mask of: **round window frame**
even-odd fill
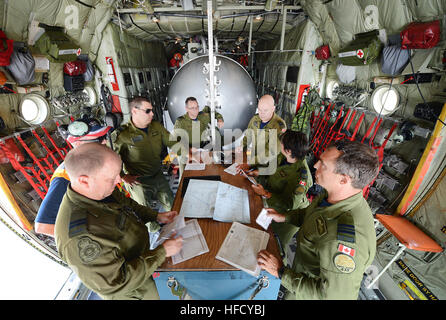
[[[19,109],[20,116],[28,123],[34,125],[39,125],[46,121],[50,114],[50,110],[48,102],[45,98],[37,94],[26,94],[22,99]],[[36,115],[32,118],[28,117],[28,111],[24,111],[24,108],[28,108],[29,104],[28,101],[33,103],[33,105],[38,109],[32,113]]]

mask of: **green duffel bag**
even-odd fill
[[[35,43],[34,47],[39,53],[44,55],[52,62],[60,63],[65,62],[73,61],[77,59],[78,54],[80,54],[80,48],[75,43],[71,41],[65,33],[61,30],[54,30],[46,29],[40,38]]]
[[[344,48],[338,53],[338,57],[340,61],[343,65],[354,66],[358,66],[370,64],[378,58],[381,52],[383,46],[382,42],[378,39],[379,31],[377,30],[372,31],[355,35],[355,39]]]

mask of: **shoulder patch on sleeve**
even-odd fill
[[[337,233],[337,239],[341,241],[353,243],[355,243],[355,229],[354,222],[353,218],[350,213],[345,213],[338,218]]]
[[[320,216],[315,220],[317,229],[320,237],[326,234],[327,232],[327,227],[324,219]]]
[[[305,188],[302,186],[300,185],[295,189],[294,194],[296,194],[297,195],[305,193]]]
[[[95,260],[100,254],[102,250],[102,249],[99,243],[86,236],[79,239],[78,244],[79,253],[79,257],[83,263],[88,264]]]
[[[337,269],[343,273],[347,273],[347,274],[351,273],[355,270],[356,266],[356,264],[354,260],[351,256],[344,254],[340,253],[336,255],[335,254],[333,261],[333,262]]]

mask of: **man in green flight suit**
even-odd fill
[[[377,176],[379,169],[379,160],[374,150],[367,145],[354,141],[342,140],[328,147],[315,165],[316,171],[316,182],[325,189],[307,208],[294,210],[281,214],[270,208],[268,214],[277,222],[287,222],[300,227],[297,237],[297,246],[292,268],[285,267],[280,260],[265,250],[258,253],[258,262],[261,268],[281,279],[281,284],[288,290],[284,299],[357,299],[364,272],[373,261],[376,251],[376,240],[373,216],[369,206],[363,196],[363,189]]]
[[[181,139],[188,141],[188,145],[191,151],[205,146],[210,140],[211,109],[207,106],[200,112],[198,102],[195,97],[188,97],[185,102],[186,113],[176,119],[172,135],[174,138],[181,137]],[[221,129],[224,125],[224,121],[223,116],[219,113],[215,111],[215,116],[218,128]],[[187,155],[182,155],[180,158],[180,177],[182,174],[187,157]],[[221,144],[221,136],[218,130],[215,130],[216,137]]]
[[[309,203],[306,194],[308,190],[313,184],[311,173],[307,163],[305,157],[308,152],[308,141],[304,133],[290,130],[286,130],[280,137],[281,153],[277,158],[277,169],[275,173],[271,175],[259,175],[259,170],[255,169],[247,174],[256,177],[259,185],[252,185],[254,192],[264,198],[267,206],[279,212],[284,212],[295,209],[308,207]],[[272,230],[276,233],[280,240],[281,247],[285,248],[298,229],[296,226],[286,223],[279,223],[272,221]]]
[[[131,114],[131,120],[112,133],[114,151],[120,155],[123,162],[123,172],[126,174],[122,176],[126,187],[133,199],[142,205],[150,206],[149,200],[157,199],[166,210],[170,210],[173,204],[174,197],[168,182],[164,176],[161,167],[161,154],[164,147],[171,147],[178,142],[170,139],[170,134],[158,121],[152,121],[154,116],[152,104],[146,99],[141,97],[137,97],[132,100],[129,105]]]
[[[179,214],[175,211],[158,213],[150,208],[141,206],[114,187],[121,181],[120,175],[122,163],[118,155],[106,146],[95,143],[82,145],[70,151],[65,158],[65,167],[70,179],[70,183],[64,196],[57,216],[55,228],[55,238],[58,251],[63,259],[86,286],[100,295],[103,299],[160,299],[152,276],[153,272],[164,262],[165,258],[174,255],[180,251],[182,246],[182,237],[169,239],[154,250],[150,250],[148,230],[145,224],[150,221],[157,221],[161,223],[170,223]]]
[[[275,159],[280,152],[280,145],[278,142],[279,135],[286,131],[287,127],[285,121],[275,113],[274,98],[270,95],[264,95],[259,99],[258,106],[258,113],[252,117],[249,123],[240,147],[236,147],[236,152],[246,151],[249,148],[248,164],[241,164],[238,168],[245,170],[249,167],[250,164],[267,166],[272,159]],[[275,171],[275,167],[270,170],[267,170],[264,174],[271,174]]]

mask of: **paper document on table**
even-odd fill
[[[205,164],[203,163],[187,163],[185,167],[185,170],[192,170],[194,171],[205,170]]]
[[[160,230],[160,232],[154,243],[151,244],[151,249],[153,249],[157,247],[161,244],[167,239],[169,239],[172,235],[174,231],[179,232],[177,231],[183,228],[184,228],[186,224],[185,223],[184,216],[180,214],[180,215],[176,216],[172,222],[163,226]]]
[[[237,221],[243,223],[250,223],[250,216],[248,191],[219,181],[191,179],[188,184],[180,211],[180,215],[190,218],[212,218],[215,220],[225,222],[232,222]]]
[[[218,187],[219,182],[215,181],[195,179],[191,179],[188,184],[187,189],[185,193],[180,211],[180,215],[191,218],[212,218],[214,210]]]
[[[226,172],[232,175],[236,175],[237,173],[237,169],[236,169],[238,165],[239,164],[235,163],[233,164],[229,167],[224,170]]]
[[[177,231],[177,236],[183,236],[183,244],[182,248],[178,254],[172,256],[172,264],[176,264],[187,260],[197,256],[205,253],[210,251],[207,244],[197,220],[193,219],[186,222],[186,226]]]
[[[220,183],[218,187],[218,191],[216,197],[213,219],[218,221],[225,222],[232,222],[237,221],[241,223],[250,223],[250,219],[249,200],[248,191],[225,183]]]
[[[267,210],[264,208],[263,208],[258,216],[256,220],[256,223],[263,227],[266,231],[267,230],[272,220],[272,218],[267,216]]]
[[[269,238],[269,233],[247,226],[234,221],[225,239],[216,256],[216,258],[242,270],[255,277],[259,276],[260,268],[257,263],[257,256],[259,251],[266,249]]]

